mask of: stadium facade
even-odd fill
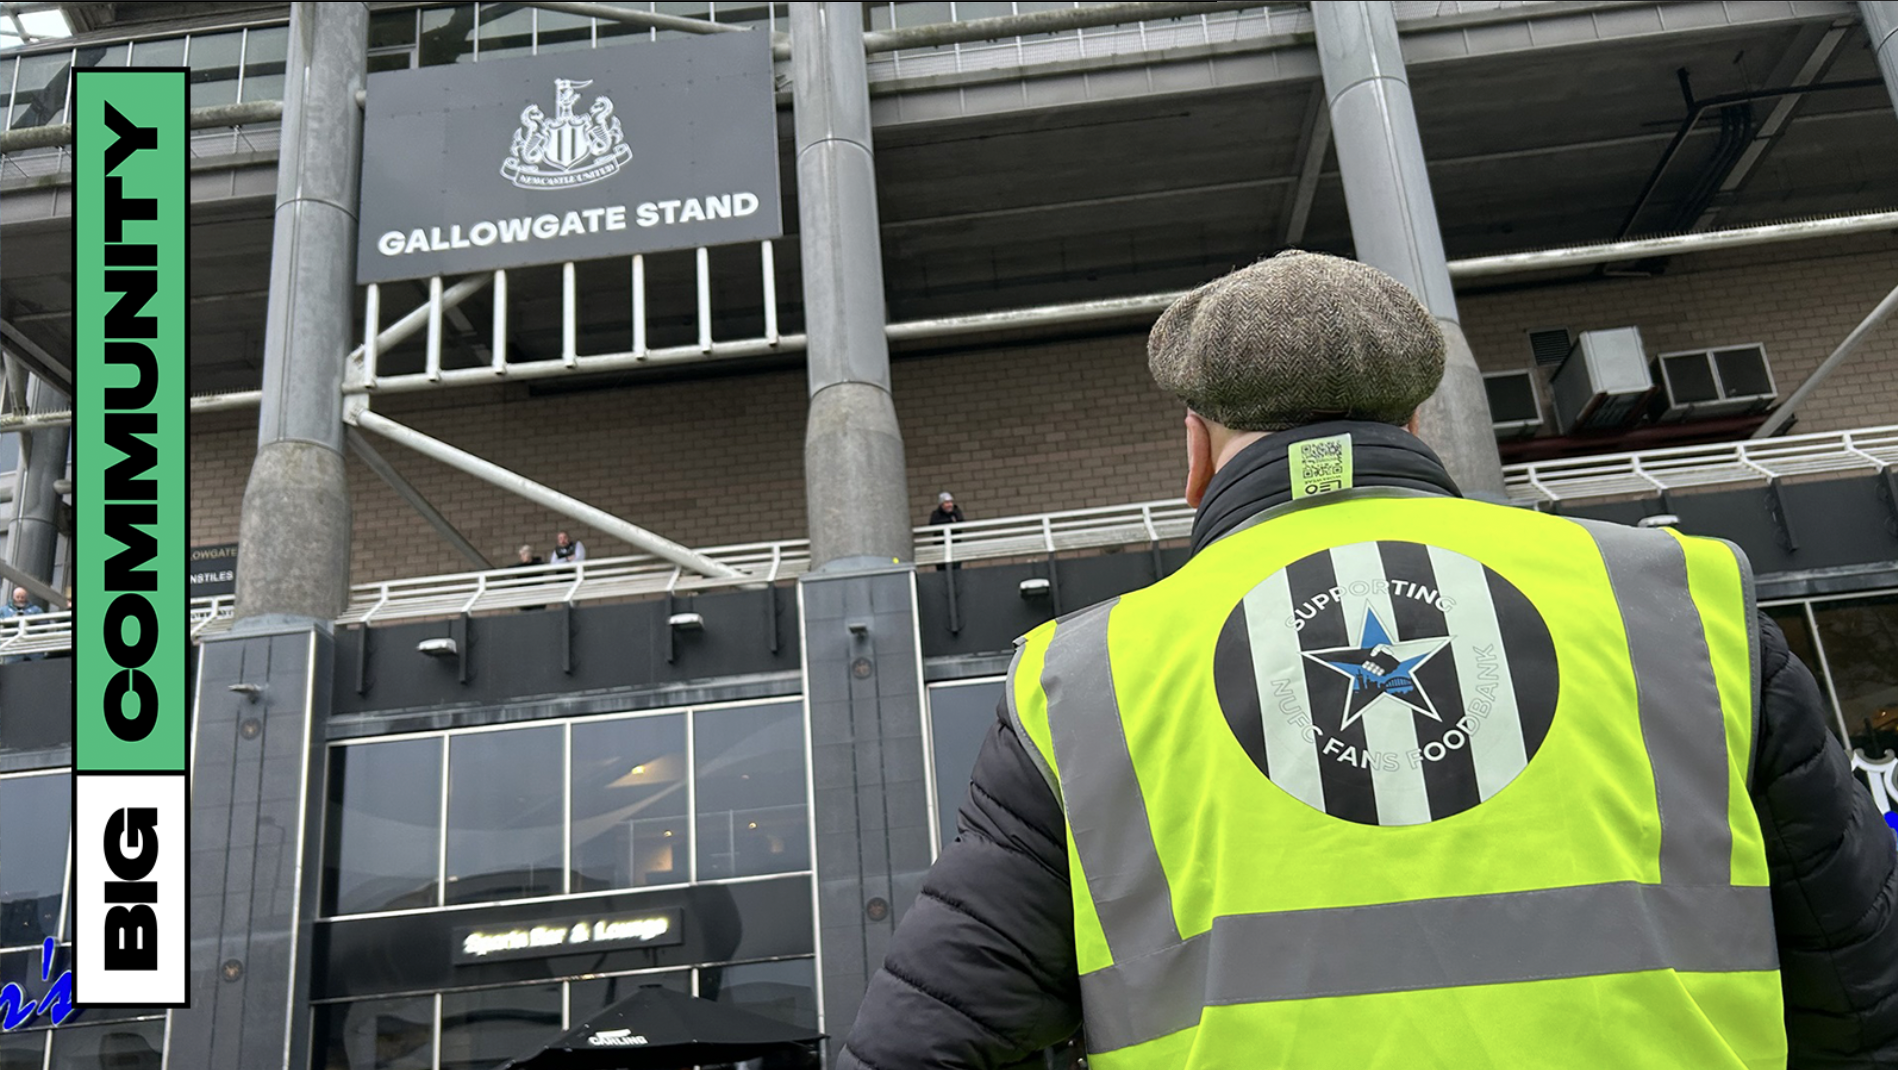
[[[1146,379],[1143,334],[1171,294],[1285,247],[1359,255],[1411,285],[1453,337],[1452,371],[1424,426],[1469,492],[1572,515],[1672,523],[1743,546],[1771,611],[1821,680],[1873,795],[1891,806],[1898,718],[1898,328],[1881,322],[1898,295],[1898,3],[1578,0],[1552,3],[1242,4],[6,4],[0,34],[56,9],[69,32],[0,52],[0,335],[8,375],[0,437],[6,575],[54,611],[0,625],[0,980],[40,993],[43,939],[69,947],[70,634],[71,134],[66,108],[73,68],[184,65],[191,69],[191,529],[194,593],[192,1007],[98,1010],[0,1033],[0,1070],[109,1066],[429,1070],[493,1066],[645,984],[661,984],[841,1033],[953,817],[1015,636],[1051,617],[1150,582],[1185,560],[1177,404]],[[420,111],[407,94],[569,54],[589,78],[535,84],[537,107],[577,116],[619,76],[696,47],[709,31],[753,34],[767,152],[782,237],[358,283],[357,221],[384,211],[371,171],[431,167],[467,146],[424,136],[362,152],[366,117]],[[519,101],[443,199],[534,171],[509,149]],[[653,89],[613,97],[638,163],[640,128],[705,98]],[[547,148],[607,190],[616,147]],[[919,527],[941,490],[953,492],[967,523]],[[461,230],[414,243],[396,230],[401,255],[455,253]],[[707,188],[697,211],[742,223],[732,189]],[[557,530],[585,543],[585,562],[550,559]],[[547,563],[510,568],[522,543]]]

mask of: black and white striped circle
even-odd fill
[[[1515,586],[1475,559],[1438,547],[1400,540],[1342,546],[1305,557],[1253,587],[1232,611],[1217,641],[1213,666],[1219,702],[1235,737],[1260,770],[1278,787],[1320,811],[1353,822],[1387,826],[1420,824],[1464,812],[1493,796],[1518,776],[1544,743],[1555,711],[1559,682],[1553,643],[1541,614]]]

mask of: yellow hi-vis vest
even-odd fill
[[[1458,499],[1360,489],[1279,508],[1205,548],[1165,581],[1043,626],[1022,640],[1007,688],[1011,714],[1065,810],[1085,1030],[1094,1070],[1173,1068],[1445,1068],[1475,1070],[1784,1067],[1787,1051],[1765,856],[1747,786],[1759,698],[1751,573],[1737,549],[1718,541],[1567,519]]]

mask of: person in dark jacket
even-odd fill
[[[837,1065],[848,1070],[993,1069],[1016,1063],[1075,1035],[1082,1021],[1064,812],[1004,705],[982,746],[958,820],[958,836],[944,849],[891,941],[883,967],[872,979]],[[1758,615],[1761,701],[1748,791],[1764,836],[1791,1068],[1821,1070],[1898,1068],[1898,850],[1877,808],[1832,732],[1817,683],[1770,618]],[[1207,449],[1205,424],[1188,418],[1190,451],[1197,459],[1187,494],[1198,510],[1190,542],[1195,554],[1268,509],[1293,501],[1290,446],[1305,439],[1348,431],[1356,444],[1355,485],[1441,495],[1460,494],[1435,454],[1409,430],[1386,423],[1326,419],[1326,405],[1315,405],[1307,425],[1276,433],[1241,437]]]
[[[938,504],[927,520],[928,526],[938,526],[964,522],[964,514],[956,504],[952,494],[946,490],[938,494]]]

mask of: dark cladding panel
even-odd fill
[[[193,747],[190,1008],[171,1015],[168,1056],[171,1065],[218,1070],[236,1070],[281,1063],[289,1050],[292,1065],[302,1065],[307,1047],[307,1017],[289,1010],[308,999],[299,958],[307,953],[315,907],[322,756],[312,737],[329,701],[330,636],[314,629],[223,635],[204,644]],[[250,685],[251,693],[231,691],[233,684]]]
[[[783,588],[719,593],[685,597],[612,605],[590,605],[481,616],[466,621],[440,620],[371,627],[366,637],[356,628],[338,631],[335,682],[337,715],[424,709],[503,706],[541,697],[797,670],[798,666],[795,595]],[[424,639],[454,637],[461,652],[455,657],[428,657],[416,649]],[[702,630],[677,631],[666,624],[671,613],[697,613],[703,620]]]
[[[814,950],[810,877],[799,874],[777,879],[665,889],[524,904],[333,921],[318,925],[312,997],[328,999],[539,981],[592,974],[728,961],[810,955]],[[675,945],[453,965],[452,948],[456,930],[478,925],[497,929],[533,925],[590,911],[600,915],[645,914],[676,908],[683,913],[683,941]]]
[[[1685,534],[1721,537],[1735,542],[1745,551],[1756,575],[1835,568],[1889,562],[1898,557],[1898,515],[1879,496],[1878,476],[1784,485],[1779,490],[1794,548],[1789,547],[1771,512],[1771,492],[1763,486],[1717,492],[1673,495],[1665,510],[1656,500],[1598,505],[1581,505],[1564,510],[1566,514],[1631,524],[1648,515],[1669,511],[1680,518],[1679,530]]]
[[[915,896],[932,858],[922,734],[920,656],[917,646],[913,571],[892,571],[804,577],[802,588],[812,751],[825,1020],[839,1033],[855,1015],[870,973],[881,965],[890,935]]]
[[[1149,585],[1156,580],[1156,561],[1147,547],[1137,547],[1118,553],[1057,559],[1052,570],[1048,562],[989,565],[970,564],[956,570],[918,572],[918,615],[925,657],[1012,652],[1014,639],[1051,619]],[[1187,561],[1186,549],[1162,549],[1158,568],[1169,575]],[[1023,596],[1022,582],[1047,579],[1047,593]],[[947,585],[956,584],[953,614]]]
[[[72,745],[73,708],[72,662],[68,656],[0,664],[0,756],[18,752],[38,752],[68,748]],[[9,768],[0,763],[0,772]]]

